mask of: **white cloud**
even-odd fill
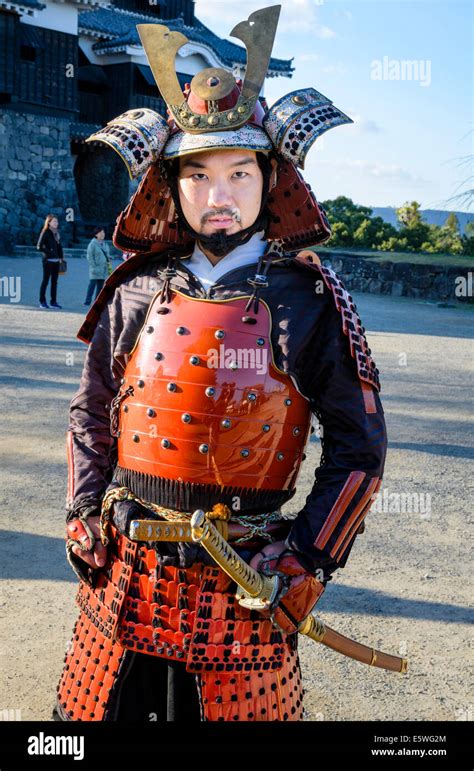
[[[310,62],[311,63],[316,62],[320,60],[320,56],[317,54],[311,53],[309,54],[305,54],[297,55],[295,58],[295,62],[302,62],[306,63]]]
[[[421,185],[430,183],[430,180],[423,179],[422,177],[414,175],[411,171],[396,164],[383,164],[360,159],[340,159],[336,160],[322,159],[318,159],[319,165],[326,165],[341,171],[344,170],[359,171],[364,175],[378,179],[387,179],[413,185]]]
[[[358,133],[381,133],[385,130],[372,119],[364,117],[358,114],[354,114],[353,110],[348,107],[345,111],[347,115],[351,117],[354,122],[354,127]]]
[[[340,60],[334,64],[326,65],[321,68],[321,72],[328,74],[335,74],[340,75],[347,74],[348,70],[347,69]]]
[[[310,32],[315,37],[322,39],[327,39],[335,36],[335,32],[326,25],[319,23],[317,16],[317,9],[322,6],[314,0],[279,0],[282,7],[278,29],[279,33],[296,31]],[[213,31],[219,30],[219,34],[224,34],[222,30],[224,21],[230,32],[233,25],[246,18],[253,12],[262,7],[258,0],[240,0],[239,4],[230,3],[226,0],[197,0],[195,10],[197,17],[213,29]]]

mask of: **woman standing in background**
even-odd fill
[[[57,302],[57,286],[60,262],[63,258],[63,249],[60,241],[59,224],[56,215],[48,213],[37,244],[37,249],[43,253],[43,278],[40,289],[40,295],[39,302],[40,308],[48,309],[49,307],[59,309],[62,307]],[[50,307],[46,301],[46,289],[51,278],[51,296]]]
[[[105,230],[101,227],[97,227],[94,232],[94,236],[90,242],[87,249],[87,258],[89,265],[89,284],[84,305],[89,306],[92,300],[92,296],[95,290],[95,300],[103,286],[105,280],[112,271],[112,267],[109,248],[108,244],[104,241],[105,237]]]

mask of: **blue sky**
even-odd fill
[[[295,71],[292,78],[267,79],[264,93],[270,103],[294,89],[312,86],[327,96],[356,123],[333,128],[316,141],[308,155],[304,175],[320,200],[346,195],[359,204],[371,206],[399,206],[408,200],[418,200],[423,207],[467,211],[467,206],[448,199],[468,189],[462,183],[472,172],[468,165],[460,165],[459,159],[471,155],[474,134],[473,111],[472,55],[473,11],[471,2],[404,1],[326,0],[281,0],[282,10],[273,55],[285,59],[294,57]],[[267,3],[263,0],[241,0],[237,3],[226,0],[196,0],[196,15],[219,35],[227,37],[233,25]],[[412,71],[417,79],[390,79],[383,75],[384,57],[392,75],[405,61],[416,62]],[[382,72],[382,79],[374,78],[378,61]]]

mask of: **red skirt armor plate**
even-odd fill
[[[94,590],[81,582],[77,597],[81,610],[65,659],[65,666],[58,689],[58,699],[64,713],[72,720],[107,720],[107,711],[124,652],[129,649],[182,662],[188,672],[194,672],[201,697],[202,720],[301,720],[303,695],[295,635],[284,636],[258,613],[241,607],[235,599],[235,584],[218,568],[197,563],[189,568],[158,566],[155,551],[117,535],[112,527],[115,537],[111,542],[109,561]]]

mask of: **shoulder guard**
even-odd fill
[[[146,253],[139,253],[134,255],[119,265],[107,279],[104,284],[98,296],[88,312],[84,321],[77,334],[77,338],[83,342],[89,344],[91,340],[101,314],[108,301],[112,298],[117,288],[128,278],[138,271],[146,263],[156,262],[166,257],[168,250],[166,248],[161,251],[154,251]]]
[[[342,326],[344,334],[348,336],[349,340],[351,355],[355,359],[360,380],[368,383],[380,391],[381,387],[379,377],[379,372],[372,357],[365,335],[365,330],[363,326],[353,299],[338,276],[333,270],[322,265],[318,256],[310,250],[303,250],[294,257],[293,261],[308,269],[316,271],[320,275],[331,292],[337,309],[341,315]]]

